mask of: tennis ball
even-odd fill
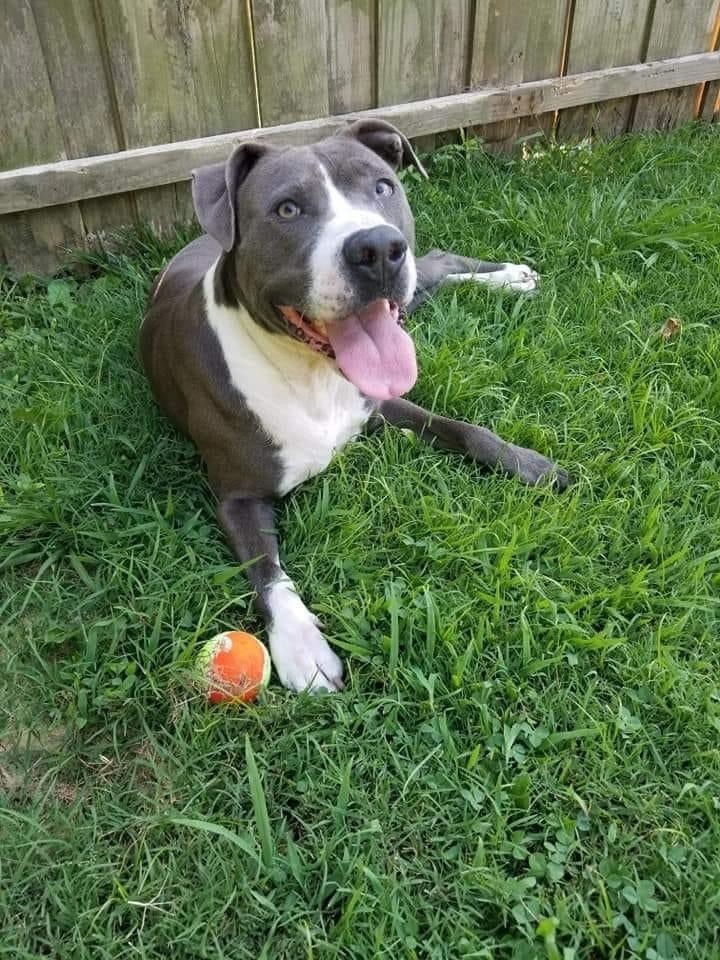
[[[252,702],[267,685],[270,677],[271,663],[269,654],[262,642],[252,635],[241,631],[226,631],[215,636],[201,648],[196,661],[198,677],[207,688],[210,703],[231,702]]]

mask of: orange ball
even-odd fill
[[[197,660],[198,675],[208,690],[208,698],[211,703],[230,702],[252,702],[267,685],[270,677],[271,661],[269,654],[262,642],[252,635],[241,631],[226,631],[215,636],[201,648]]]

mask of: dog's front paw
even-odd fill
[[[558,490],[565,490],[571,481],[567,472],[550,459],[531,449],[508,444],[501,458],[502,467],[509,473],[517,477],[525,483],[532,486],[536,486],[546,483],[550,483]]]
[[[503,270],[496,273],[498,285],[511,289],[515,291],[527,294],[536,293],[540,282],[539,274],[527,265],[521,264],[504,263]]]
[[[274,666],[282,685],[294,691],[337,691],[343,688],[343,663],[332,650],[320,631],[317,619],[304,605],[289,581],[281,581],[272,587],[268,596],[268,604],[272,617],[269,633],[269,645]]]

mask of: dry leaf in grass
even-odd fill
[[[665,340],[669,340],[680,333],[682,329],[682,323],[678,318],[670,317],[664,323],[660,330],[660,334]]]
[[[78,792],[76,787],[71,784],[64,782],[57,782],[54,786],[54,794],[59,801],[65,804],[72,804],[77,800]]]

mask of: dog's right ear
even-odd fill
[[[236,147],[225,162],[200,167],[192,171],[192,193],[195,210],[199,221],[205,232],[215,239],[226,252],[231,250],[237,238],[236,194],[241,184],[259,158],[270,149],[265,143],[250,141]]]
[[[368,118],[354,121],[339,131],[338,136],[349,137],[357,140],[377,154],[389,164],[393,170],[399,170],[402,166],[413,165],[424,179],[429,179],[428,175],[409,141],[405,135],[393,125],[379,118]]]

